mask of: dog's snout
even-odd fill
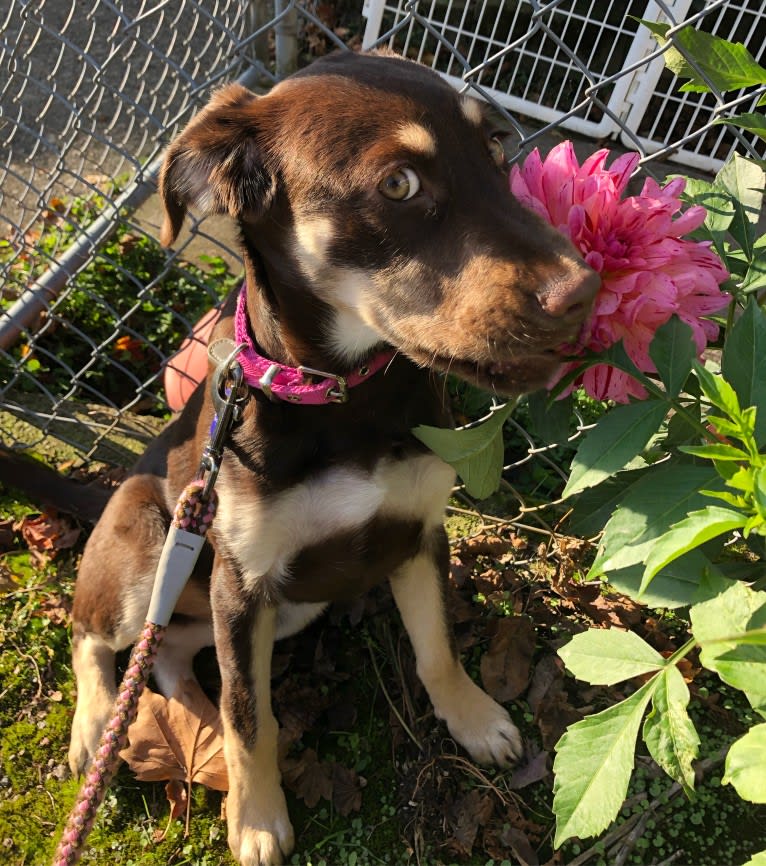
[[[585,265],[563,275],[559,275],[538,291],[538,298],[543,311],[548,315],[557,319],[568,320],[583,319],[587,315],[599,289],[601,282],[599,274]]]

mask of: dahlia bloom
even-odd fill
[[[655,331],[675,314],[691,327],[700,355],[709,341],[716,339],[719,327],[704,317],[722,310],[728,299],[719,287],[729,275],[709,244],[681,238],[704,223],[706,210],[695,205],[680,213],[685,180],[676,178],[661,188],[653,179],[646,179],[640,195],[621,198],[640,156],[633,152],[620,156],[606,169],[607,150],[599,150],[579,165],[571,142],[565,140],[543,160],[535,149],[521,167],[513,165],[510,182],[513,195],[569,238],[588,264],[601,274],[602,284],[590,317],[572,353],[587,348],[599,353],[622,339],[628,355],[642,372],[657,372],[647,352]],[[589,368],[572,386],[582,385],[592,397],[626,403],[630,396],[645,398],[643,386],[627,374],[606,364]],[[551,386],[577,364],[564,364]]]

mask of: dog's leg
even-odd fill
[[[224,751],[230,784],[227,802],[228,841],[233,854],[243,866],[269,866],[281,863],[294,847],[294,836],[281,783],[277,754],[278,724],[272,712],[270,683],[272,650],[277,627],[277,608],[251,600],[245,603],[220,588],[222,581],[214,579],[213,607],[217,649],[222,675],[221,708],[224,732]]]
[[[90,633],[73,636],[73,669],[77,682],[77,704],[73,720],[68,758],[71,771],[76,776],[83,773],[91,757],[95,752],[102,732],[109,719],[116,693],[115,650],[97,634]]]
[[[442,530],[435,537],[432,544],[403,566],[391,580],[392,591],[415,652],[418,675],[425,686],[433,705],[436,716],[445,721],[452,737],[464,747],[476,761],[485,764],[510,765],[522,755],[522,745],[519,733],[506,711],[471,680],[460,662],[450,629],[445,599],[449,562],[449,555],[446,536]]]
[[[159,481],[149,476],[133,476],[125,481],[112,498],[88,542],[79,568],[73,607],[73,666],[77,687],[77,704],[72,726],[69,761],[73,773],[81,774],[95,751],[105,724],[109,720],[116,692],[116,673],[115,654],[131,645],[139,635],[149,603],[156,562],[163,543],[166,524],[162,512],[162,501]]]
[[[181,624],[177,624],[171,621],[154,664],[152,674],[159,690],[167,699],[173,696],[183,680],[196,679],[193,670],[193,659],[202,648],[214,645],[211,623],[204,621],[197,621]]]

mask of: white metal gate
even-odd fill
[[[706,31],[745,44],[758,60],[766,54],[766,4],[761,0],[719,0],[705,3],[700,0],[649,0],[561,0],[545,3],[534,0],[366,0],[364,48],[382,43],[441,72],[452,84],[486,94],[511,111],[597,139],[613,137],[648,154],[658,152],[689,167],[712,171],[720,167],[737,142],[733,131],[713,121],[733,105],[738,113],[753,110],[759,95],[742,93],[729,96],[678,92],[678,81],[666,70],[657,44],[639,19],[676,23],[686,20]]]

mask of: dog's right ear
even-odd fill
[[[228,214],[235,218],[246,213],[257,218],[269,207],[276,191],[276,178],[266,167],[264,157],[260,150],[257,120],[259,97],[240,85],[230,84],[219,90],[207,105],[169,146],[160,174],[159,191],[165,215],[159,238],[163,246],[170,246],[179,234],[188,206],[193,206],[205,214]]]

